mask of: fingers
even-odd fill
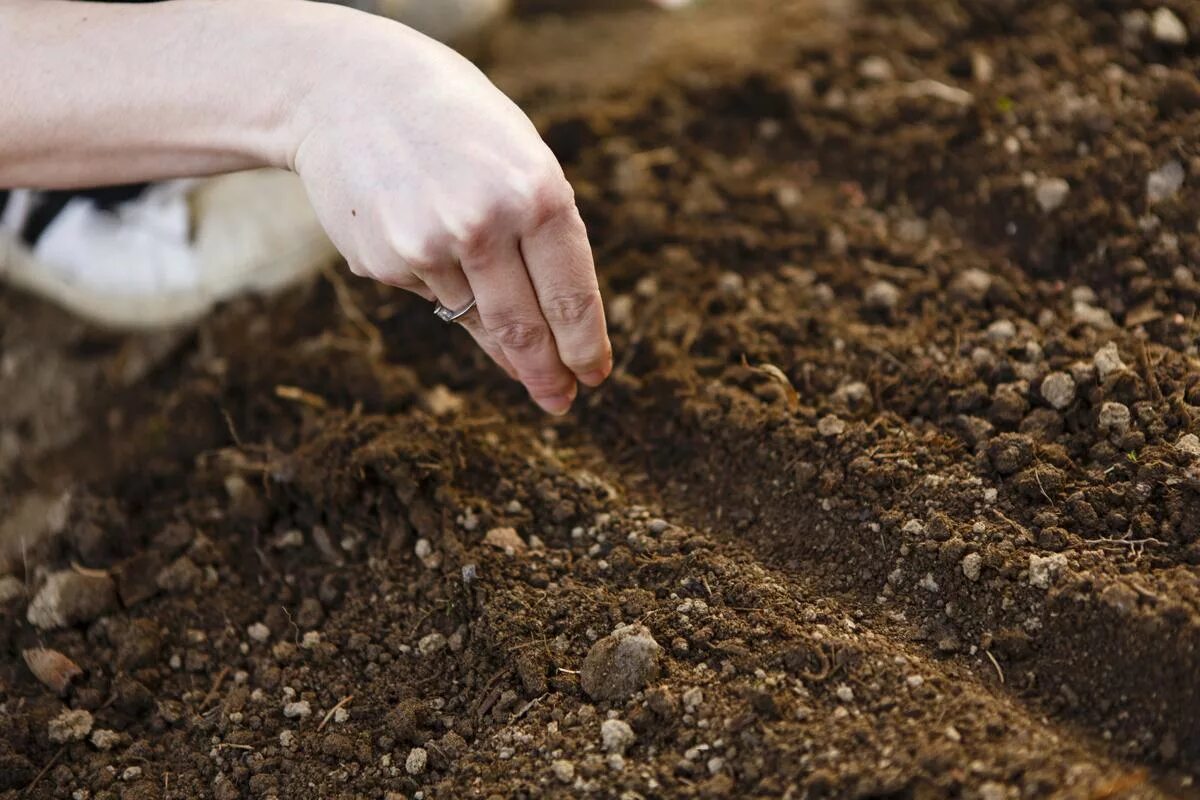
[[[457,262],[448,262],[434,266],[410,267],[411,272],[419,279],[435,301],[441,302],[444,307],[453,310],[459,310],[470,305],[475,296],[461,266]],[[478,344],[510,377],[517,378],[514,368],[502,349],[483,327],[477,312],[473,311],[456,320],[468,331]]]
[[[612,352],[590,246],[583,221],[573,204],[542,223],[522,239],[520,247],[543,316],[552,331],[560,360],[580,381],[589,386],[597,386],[607,378],[612,369]]]
[[[566,413],[577,394],[575,377],[560,359],[553,333],[544,316],[517,243],[496,243],[485,253],[473,254],[464,259],[463,268],[476,297],[478,314],[484,330],[500,348],[535,401],[548,413],[559,415]]]

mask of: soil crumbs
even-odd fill
[[[9,292],[0,295],[6,400],[0,428],[5,510],[0,548],[0,798],[146,799],[191,798],[723,797],[1092,798],[1196,796],[1200,759],[1200,386],[1196,342],[1200,275],[1200,7],[1191,1],[874,0],[851,3],[716,1],[669,16],[634,9],[565,18],[543,12],[517,20],[494,40],[493,75],[529,109],[567,168],[594,236],[618,358],[617,374],[564,421],[546,419],[419,301],[333,273],[276,301],[239,300],[190,333],[137,339],[103,337]],[[40,409],[27,390],[49,369],[57,392]]]

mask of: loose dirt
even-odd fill
[[[1193,3],[890,0],[850,3],[727,1],[664,17],[635,8],[567,19],[537,8],[498,33],[489,53],[492,74],[531,111],[572,178],[597,251],[618,361],[615,377],[563,421],[544,418],[460,334],[438,325],[421,302],[335,272],[276,301],[239,300],[191,332],[145,338],[104,337],[10,292],[0,293],[2,531],[0,577],[0,797],[88,798],[843,797],[1091,798],[1196,796],[1200,767],[1200,397],[1196,314],[1200,291],[1200,8]]]

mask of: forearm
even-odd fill
[[[311,85],[314,57],[326,51],[328,38],[337,36],[339,22],[361,15],[324,5],[293,0],[177,0],[168,3],[110,4],[48,0],[0,0],[0,53],[4,53],[5,75],[0,84],[0,187],[25,186],[63,188],[216,173],[260,166],[288,167],[296,145],[295,116]]]

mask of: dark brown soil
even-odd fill
[[[594,237],[619,363],[614,378],[563,421],[544,419],[455,332],[439,326],[419,301],[335,274],[273,302],[241,300],[185,335],[122,339],[97,335],[14,293],[0,294],[0,380],[9,406],[0,413],[0,566],[26,585],[0,615],[0,796],[69,798],[848,797],[1090,798],[1200,796],[1200,442],[1197,302],[1200,286],[1200,5],[1167,2],[1193,35],[1181,45],[1156,40],[1152,7],[1126,1],[875,0],[853,10],[843,3],[718,1],[666,18],[635,9],[580,19],[539,12],[498,34],[492,73],[532,112],[569,171]],[[583,691],[584,659],[597,641],[626,624],[642,625],[662,649],[642,691],[615,699]],[[26,607],[49,573],[65,569],[103,589],[70,627],[43,633],[26,621]],[[32,676],[22,651],[55,648],[84,670],[59,697]],[[67,709],[89,710],[100,741],[50,742],[51,722]],[[606,751],[602,722],[627,722],[634,741]]]

